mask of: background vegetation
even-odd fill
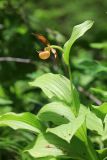
[[[52,0],[47,0],[43,1],[37,0],[19,0],[21,1],[13,0],[0,0],[0,69],[0,114],[2,114],[11,111],[18,113],[25,111],[29,111],[33,113],[37,113],[42,106],[48,102],[44,94],[38,89],[32,89],[28,84],[28,82],[41,75],[48,72],[61,73],[67,76],[66,66],[62,63],[56,63],[53,57],[46,61],[39,60],[36,50],[42,50],[43,46],[33,37],[31,33],[35,32],[44,34],[52,44],[63,45],[66,40],[68,39],[74,25],[78,24],[88,19],[91,19],[95,21],[94,27],[82,38],[74,45],[72,53],[74,53],[71,59],[72,68],[73,76],[73,80],[76,86],[80,93],[80,97],[83,104],[87,104],[88,105],[92,104],[99,105],[103,102],[107,100],[107,93],[106,89],[107,83],[107,0],[92,0],[88,1],[84,0],[80,1],[76,0],[74,2],[71,0],[67,1],[61,0],[56,1]],[[31,158],[26,154],[21,151],[30,141],[33,141],[33,135],[24,131],[14,131],[8,127],[6,128],[0,128],[0,160],[5,159],[17,160],[19,159],[26,160]],[[59,57],[60,60],[60,54]]]

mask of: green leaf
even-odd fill
[[[0,105],[11,105],[13,102],[9,100],[2,98],[0,98]]]
[[[84,122],[81,126],[77,131],[75,135],[77,136],[75,137],[78,137],[82,142],[87,143],[87,134],[86,121],[84,121]]]
[[[95,114],[101,118],[104,119],[104,118],[107,113],[107,102],[104,103],[99,106],[96,106],[92,105],[92,109]]]
[[[107,157],[107,148],[102,148],[104,149],[98,150],[97,151],[101,159],[102,160],[104,160],[102,159],[107,160],[105,159],[103,159]]]
[[[85,70],[85,73],[90,74],[94,76],[99,73],[102,72],[107,72],[107,67],[97,61],[88,60],[85,60],[81,61],[76,64],[75,64],[77,68],[84,70]]]
[[[74,136],[77,131],[81,126],[84,122],[85,118],[85,116],[84,115],[80,115],[80,116],[76,118],[71,122],[70,123],[61,125],[54,128],[49,128],[48,127],[47,132],[50,132],[56,135],[65,140],[69,143],[70,143],[71,138]]]
[[[70,39],[65,43],[64,48],[64,57],[63,57],[66,64],[68,65],[69,63],[69,58],[70,50],[72,46],[77,39],[83,35],[84,35],[84,33],[92,27],[93,23],[93,21],[89,20],[86,21],[78,25],[74,26]]]
[[[100,135],[104,134],[103,133],[103,125],[102,120],[95,115],[95,114],[90,111],[89,111],[88,115],[87,113],[86,122],[87,128],[93,131],[95,131]]]
[[[71,111],[70,107],[68,107],[65,103],[61,102],[53,102],[51,103],[50,103],[46,105],[43,107],[42,108],[39,112],[38,115],[39,119],[43,121],[50,121],[57,125],[63,124],[67,123],[71,121],[75,118],[73,113]]]
[[[86,106],[81,105],[79,114],[82,115],[80,114],[86,113],[86,125],[88,129],[92,131],[95,131],[100,135],[104,134],[103,133],[103,125],[102,120],[95,115],[95,114],[85,107]]]
[[[96,93],[105,98],[107,98],[107,91],[103,90],[100,88],[91,88],[91,91],[94,93]]]
[[[89,45],[93,48],[98,49],[106,49],[107,47],[107,42],[102,42],[98,43],[92,43]]]
[[[54,97],[69,104],[71,104],[71,96],[70,81],[65,77],[59,74],[55,74],[50,73],[46,74],[45,74],[41,76],[32,82],[30,82],[30,84],[31,86],[40,87],[46,95],[50,98]]]
[[[107,113],[104,119],[104,133],[102,137],[103,140],[107,140]]]
[[[39,134],[37,139],[35,143],[34,141],[33,147],[30,149],[25,150],[28,152],[29,152],[30,155],[36,158],[45,157],[49,156],[58,157],[58,160],[61,156],[61,160],[63,158],[67,159],[68,158],[78,159],[85,160],[92,160],[88,152],[86,145],[78,138],[74,136],[72,139],[71,143],[68,143],[62,139],[55,135],[50,133],[45,133],[47,134]],[[93,159],[96,160],[96,159],[97,158]]]
[[[28,150],[25,151],[27,151],[31,154],[30,155],[36,158],[42,157],[53,156],[55,157],[65,155],[64,151],[58,147],[57,147],[55,143],[64,143],[61,141],[56,137],[50,134],[39,134],[39,135],[33,147],[34,148],[32,148]],[[54,144],[53,142],[54,140]],[[62,145],[63,147],[63,144]]]
[[[0,126],[8,126],[14,129],[25,129],[35,132],[35,133],[39,133],[44,130],[44,127],[43,126],[37,118],[36,116],[28,112],[23,113],[19,114],[17,114],[10,112],[11,113],[7,113],[0,116]]]

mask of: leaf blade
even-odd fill
[[[60,102],[54,102],[50,103],[42,107],[43,108],[39,111],[38,116],[40,120],[45,121],[50,121],[57,125],[59,125],[70,122],[71,121],[75,118],[74,114],[72,113],[70,107],[65,104],[66,103]]]
[[[65,140],[69,143],[70,143],[71,138],[74,136],[77,131],[81,126],[84,122],[85,118],[85,115],[82,115],[76,118],[71,122],[67,124],[64,124],[54,128],[49,128],[48,127],[47,132],[50,132],[56,135]]]
[[[36,116],[28,112],[23,113],[19,114],[18,114],[11,112],[9,113],[7,113],[0,116],[0,126],[8,126],[14,129],[26,129],[32,131],[36,133],[39,133],[44,130],[44,127],[43,126],[37,118]]]
[[[70,39],[65,43],[64,48],[64,55],[63,56],[64,60],[67,65],[69,64],[69,58],[70,50],[75,41],[83,35],[84,35],[85,32],[91,28],[94,22],[90,20],[88,20],[78,25],[74,26]]]
[[[58,99],[59,100],[63,101],[69,104],[71,103],[71,96],[70,81],[65,77],[59,74],[56,74],[48,73],[46,74],[45,74],[41,76],[32,82],[30,82],[30,85],[33,86],[41,88],[46,95],[50,98],[54,97]]]

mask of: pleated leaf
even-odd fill
[[[59,74],[55,74],[49,73],[47,74],[45,74],[41,76],[32,82],[30,82],[30,85],[33,86],[41,88],[46,95],[50,98],[54,97],[65,102],[69,104],[71,103],[71,96],[70,81],[65,77]]]
[[[50,121],[57,125],[64,124],[74,120],[75,116],[74,118],[74,115],[71,110],[70,107],[65,104],[66,103],[60,102],[54,102],[50,103],[46,105],[39,111],[38,116],[40,119],[40,120],[45,121]]]
[[[28,112],[23,113],[19,114],[17,114],[10,112],[11,113],[7,113],[0,116],[0,126],[8,126],[16,130],[17,129],[26,129],[32,131],[36,133],[39,133],[44,130],[44,127],[43,126],[39,121],[36,116]]]
[[[107,102],[104,103],[99,106],[96,106],[92,105],[92,108],[93,112],[101,118],[104,119],[104,118],[107,113]]]
[[[31,154],[30,155],[36,158],[42,157],[53,156],[55,157],[65,155],[65,153],[53,143],[52,143],[54,140],[54,142],[59,143],[59,139],[57,137],[53,136],[50,134],[40,134],[37,139],[33,147],[34,148],[32,148],[28,150],[25,151],[27,151]],[[51,143],[50,141],[51,141],[52,141]]]
[[[89,20],[86,21],[78,25],[74,26],[70,39],[65,43],[64,48],[64,57],[63,55],[64,60],[67,65],[69,64],[69,58],[70,50],[75,41],[79,38],[84,35],[84,33],[92,27],[93,23],[93,21]]]
[[[67,124],[63,124],[54,128],[49,128],[48,127],[47,132],[50,132],[56,135],[65,140],[69,143],[70,143],[71,138],[74,136],[77,131],[81,126],[84,122],[85,118],[85,117],[86,116],[82,115],[76,118],[71,122]]]
[[[25,150],[30,153],[29,154],[37,159],[38,158],[42,158],[40,159],[45,158],[49,159],[46,157],[51,157],[51,156],[59,159],[60,157],[65,159],[70,158],[74,159],[78,159],[91,160],[90,154],[88,152],[87,146],[80,139],[74,136],[71,141],[71,143],[69,143],[60,138],[54,134],[48,133],[44,134],[39,134],[37,139],[36,142],[33,143],[33,147],[30,149]],[[94,160],[97,160],[95,156],[94,155]]]
[[[82,104],[80,107],[80,114],[79,112],[80,115],[84,113],[86,113],[86,125],[89,130],[97,132],[100,136],[101,135],[103,134],[103,125],[102,120],[98,117],[92,112],[84,106]]]

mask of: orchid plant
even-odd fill
[[[49,57],[52,51],[56,56],[55,50],[58,49],[62,52],[62,57],[65,64],[68,69],[69,73],[69,79],[62,75],[58,74],[48,73],[41,76],[28,84],[33,87],[37,87],[41,88],[44,93],[45,93],[47,97],[51,99],[51,103],[44,105],[40,110],[37,115],[27,112],[19,114],[13,113],[12,112],[4,114],[0,116],[0,126],[8,126],[14,129],[26,129],[35,134],[35,141],[27,147],[24,151],[29,153],[33,158],[40,160],[59,160],[63,159],[78,160],[104,160],[107,156],[107,148],[100,148],[97,151],[92,142],[88,133],[95,133],[103,141],[107,141],[107,103],[103,103],[102,105],[98,106],[91,106],[91,109],[84,105],[80,103],[79,95],[72,81],[72,74],[71,69],[70,58],[71,50],[72,46],[76,40],[85,34],[85,32],[91,28],[94,21],[88,20],[78,25],[74,26],[70,39],[64,44],[63,48],[59,46],[53,45],[48,44],[47,48],[42,52],[39,53],[39,57],[43,59],[45,53],[45,59]]]

